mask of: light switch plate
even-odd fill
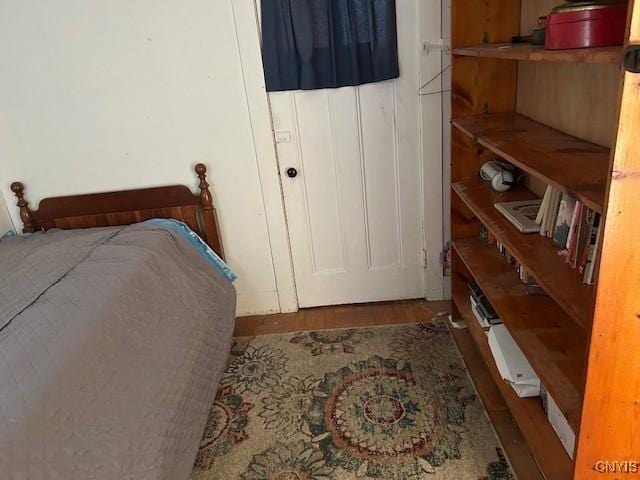
[[[291,132],[289,131],[275,131],[275,140],[277,144],[284,143],[290,143],[291,141]]]

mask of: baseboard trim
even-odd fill
[[[241,293],[237,295],[236,312],[236,316],[260,315],[265,314],[280,313],[280,307],[277,291],[267,291],[265,292],[259,292]]]

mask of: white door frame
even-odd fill
[[[251,0],[229,0],[232,5],[245,89],[247,96],[248,112],[252,129],[267,225],[279,303],[281,312],[294,312],[298,310],[298,305],[285,212],[269,103],[265,85],[261,51],[261,45],[256,4]]]
[[[444,108],[442,91],[443,87],[442,75],[447,73],[443,71],[442,56],[442,0],[420,0],[417,18],[421,45],[419,50],[420,86],[426,85],[419,90],[421,110],[421,136],[423,183],[423,247],[425,254],[425,299],[430,300],[441,300],[448,297],[445,278],[441,261],[441,255],[444,245],[444,221],[443,206],[445,175],[443,164],[443,157],[447,152],[444,144],[443,113],[448,110]]]
[[[298,304],[280,174],[278,167],[276,146],[268,96],[266,90],[262,63],[258,0],[231,0],[238,39],[238,44],[250,118],[262,191],[280,307],[281,312],[293,312],[298,310]],[[416,100],[422,107],[421,126],[421,152],[420,159],[422,174],[423,246],[425,253],[425,298],[429,300],[440,300],[446,297],[445,279],[439,258],[443,247],[443,155],[441,111],[437,116],[425,113],[425,106],[430,98],[416,96]],[[441,34],[441,0],[420,0],[416,17],[422,43],[439,41]],[[437,73],[441,67],[440,52],[432,52],[426,60],[424,50],[420,49],[420,83],[424,82]],[[441,95],[433,95],[437,102],[441,103]],[[435,228],[425,228],[432,224]]]

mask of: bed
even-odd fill
[[[228,356],[235,317],[235,291],[227,275],[209,261],[204,252],[223,254],[204,164],[195,166],[200,184],[199,196],[183,185],[44,199],[37,210],[30,210],[22,183],[12,183],[25,233],[33,234],[0,241],[0,471],[0,477],[10,479],[159,479],[176,480],[189,479],[202,434]],[[207,243],[195,248],[193,239],[155,219],[179,219]]]

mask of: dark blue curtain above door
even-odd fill
[[[266,85],[268,91],[329,88],[358,85],[399,77],[395,0],[261,0],[263,55]]]

